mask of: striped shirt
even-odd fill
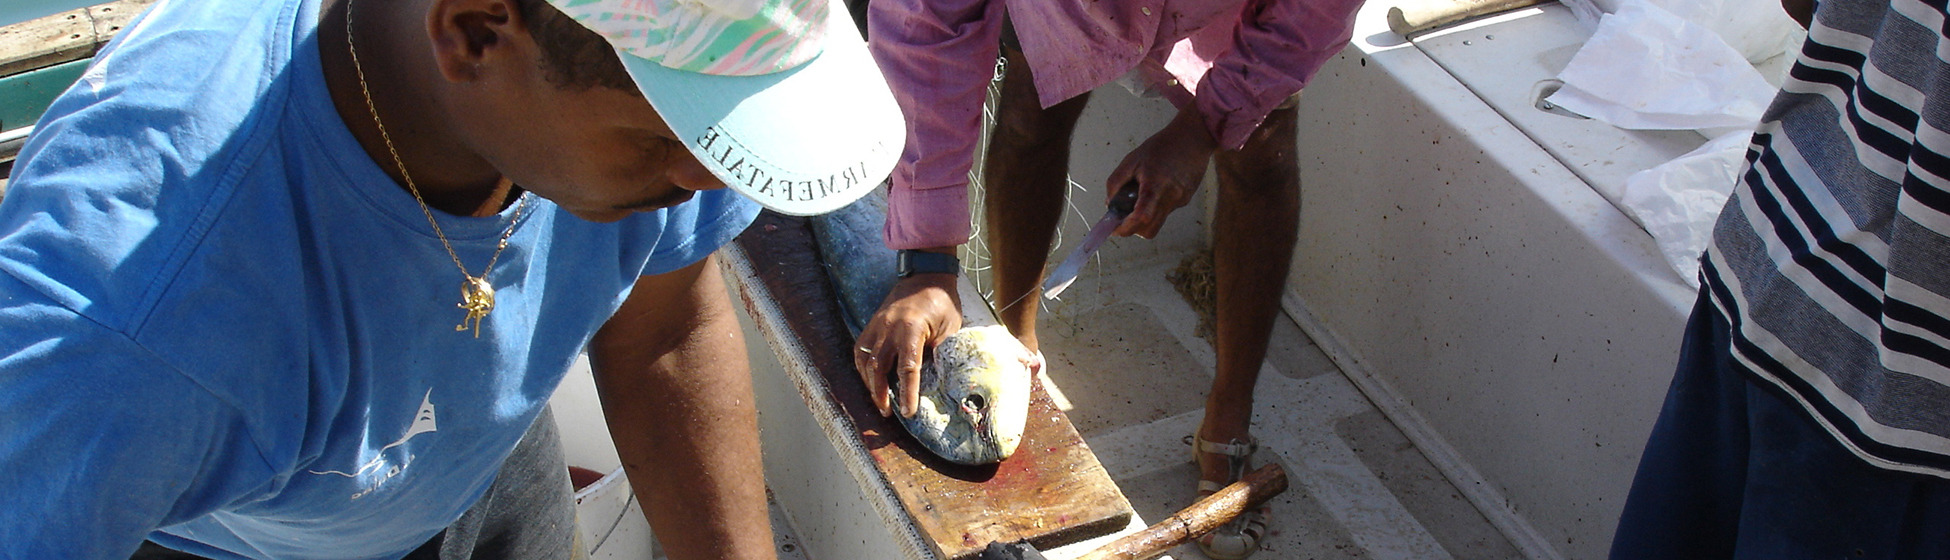
[[[1732,366],[1783,388],[1844,446],[1875,466],[1950,478],[1950,273],[1950,119],[1950,48],[1943,5],[1910,0],[1823,1],[1788,80],[1755,133],[1741,181],[1720,217],[1701,269],[1704,288],[1730,325]]]

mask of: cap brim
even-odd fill
[[[805,64],[783,72],[754,76],[718,76],[671,69],[618,50],[618,55],[646,98],[695,156],[730,187],[770,209],[789,215],[816,215],[840,208],[871,191],[890,173],[904,145],[905,125],[898,107],[841,2],[833,2],[823,52]]]

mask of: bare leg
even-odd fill
[[[998,115],[984,165],[987,233],[992,254],[993,271],[999,320],[1032,351],[1041,350],[1035,331],[1043,266],[1066,199],[1070,143],[1075,124],[1088,98],[1087,93],[1042,110],[1028,68],[1021,51],[1004,46],[1007,70],[998,101]]]
[[[1267,349],[1297,237],[1299,201],[1299,176],[1295,151],[1297,109],[1289,107],[1274,110],[1240,150],[1219,152],[1215,157],[1219,193],[1214,240],[1215,278],[1217,285],[1216,376],[1207,400],[1200,438],[1220,443],[1248,438],[1254,387]],[[1213,455],[1201,455],[1200,467],[1202,480],[1227,481],[1226,463]]]

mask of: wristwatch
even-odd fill
[[[915,274],[932,273],[942,273],[954,275],[958,275],[960,268],[959,258],[952,254],[913,250],[899,250],[897,256],[897,278],[906,278]]]

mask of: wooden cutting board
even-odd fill
[[[1054,404],[1039,382],[1035,386],[1023,441],[1013,457],[997,465],[970,468],[941,460],[915,441],[894,418],[880,418],[852,364],[852,337],[842,322],[837,299],[819,258],[815,242],[805,219],[766,213],[736,241],[759,275],[761,286],[743,286],[743,290],[764,289],[776,301],[831,393],[805,396],[834,401],[852,424],[853,431],[912,520],[940,558],[952,560],[975,557],[991,541],[1027,541],[1044,550],[1112,533],[1127,526],[1133,509],[1064,414]],[[970,322],[994,324],[981,300],[964,294],[964,308],[986,315]]]

